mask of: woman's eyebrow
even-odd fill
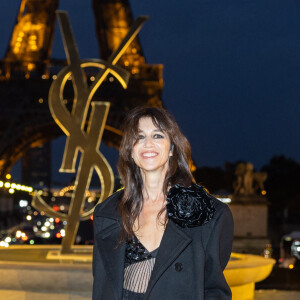
[[[153,132],[157,132],[164,133],[162,130],[158,129],[154,129]],[[144,131],[140,129],[138,129],[138,133],[143,133]]]

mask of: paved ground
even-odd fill
[[[26,292],[20,291],[0,290],[0,299],[11,300],[42,300],[40,299],[49,300],[91,300],[91,293],[69,294],[51,294],[47,293],[47,294],[36,292]],[[269,290],[257,290],[255,294],[255,300],[300,300],[300,291],[291,291]]]
[[[43,299],[44,300],[91,300],[91,293],[78,293],[74,294],[52,293],[30,292],[18,291],[4,290],[0,290],[0,299],[3,300],[39,300]]]
[[[255,300],[299,300],[300,298],[300,291],[292,291],[272,290],[256,290],[255,295]]]

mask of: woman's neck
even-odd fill
[[[166,173],[167,172],[143,172],[142,176],[143,178],[143,200],[146,201],[156,202],[157,201],[164,201],[165,197],[164,192],[164,184]]]

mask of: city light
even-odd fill
[[[28,236],[24,235],[24,237],[23,235],[21,239],[24,241],[27,241],[28,240]]]
[[[15,190],[20,190],[31,193],[32,191],[33,193],[33,188],[28,186],[22,185],[12,182],[13,183],[0,181],[0,188],[5,188],[9,190],[7,191],[11,194],[15,193]],[[12,175],[8,174],[6,175],[6,179],[10,179]]]
[[[4,186],[5,188],[9,188],[10,187],[10,183],[9,182],[5,182]]]
[[[10,237],[6,237],[4,241],[7,243],[10,243],[11,242],[11,238]]]
[[[3,241],[0,241],[0,247],[7,247],[5,248],[9,247],[9,244]]]
[[[28,215],[27,214],[26,218],[28,221],[32,220],[32,216]]]

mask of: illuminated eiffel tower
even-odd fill
[[[0,97],[1,101],[0,120],[0,178],[5,175],[19,158],[29,149],[43,144],[59,136],[63,133],[54,122],[50,114],[47,101],[48,93],[51,84],[59,70],[66,64],[66,60],[55,60],[50,58],[54,33],[55,17],[55,12],[59,4],[59,0],[21,0],[18,14],[4,59],[0,63]],[[124,90],[112,76],[105,81],[94,97],[94,101],[109,101],[111,106],[102,141],[108,146],[119,147],[121,134],[120,125],[126,111],[136,106],[147,104],[153,106],[162,106],[161,96],[163,87],[162,70],[162,65],[152,65],[146,64],[142,49],[138,38],[136,37],[118,63],[131,73],[128,89]],[[128,0],[93,0],[93,5],[96,27],[96,35],[98,39],[100,50],[100,58],[105,59],[117,48],[133,22],[133,18]],[[65,88],[64,95],[67,107],[71,108],[73,99],[73,89],[70,81]],[[87,70],[88,81],[93,81],[95,70]]]

